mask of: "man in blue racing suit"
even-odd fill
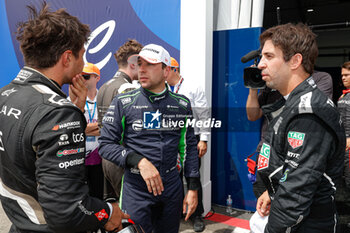
[[[185,214],[187,208],[186,221],[195,210],[197,205],[197,191],[200,185],[199,178],[196,139],[194,135],[192,113],[190,102],[185,96],[169,92],[164,81],[170,70],[170,57],[168,52],[161,46],[150,44],[143,48],[139,54],[128,59],[137,59],[139,78],[141,88],[115,97],[102,121],[103,126],[101,133],[99,151],[102,157],[125,168],[124,178],[120,202],[122,209],[128,213],[136,224],[140,224],[146,232],[178,232],[181,214],[181,206]],[[184,154],[184,171],[188,186],[188,191],[182,203],[183,187],[176,168],[178,153]]]

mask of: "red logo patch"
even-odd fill
[[[98,219],[100,221],[104,219],[104,218],[108,219],[108,215],[105,210],[106,209],[103,209],[97,213],[95,213],[95,215]]]

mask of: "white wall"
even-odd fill
[[[213,0],[181,0],[181,7],[180,40],[180,58],[181,74],[185,79],[203,87],[206,93],[207,100],[211,107],[212,92],[211,88],[212,84],[212,63],[213,31]],[[204,216],[211,210],[211,191],[210,168],[210,160],[211,156],[210,151],[211,144],[209,138],[208,147],[208,153],[202,158],[201,171],[201,179],[203,190],[203,194]]]

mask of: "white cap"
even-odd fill
[[[170,66],[170,56],[167,50],[165,50],[162,46],[154,44],[149,44],[145,46],[144,46],[138,55],[134,55],[129,57],[128,62],[131,63],[136,63],[138,57],[142,57],[144,59],[148,62],[153,64],[162,63],[167,64],[165,65]]]

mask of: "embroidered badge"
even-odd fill
[[[288,142],[290,146],[294,149],[299,147],[303,145],[305,134],[303,133],[291,131],[289,131],[288,134]]]
[[[285,182],[287,180],[288,172],[289,174],[289,169],[286,169],[283,176],[280,180],[281,183]]]
[[[260,170],[268,167],[269,163],[270,150],[270,146],[267,144],[263,143],[263,144],[260,151],[259,155],[258,164],[258,170]]]
[[[100,212],[95,213],[95,215],[98,219],[100,221],[105,218],[108,219],[108,215],[105,210],[106,209],[103,209],[99,211]]]

